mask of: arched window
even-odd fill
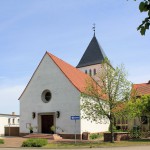
[[[94,69],[94,75],[96,75],[96,69]]]
[[[85,74],[87,74],[87,70],[85,70]]]
[[[89,71],[89,74],[91,77],[92,73],[91,68]]]

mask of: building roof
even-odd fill
[[[0,114],[0,118],[1,117],[9,116],[20,117],[20,115],[10,114]]]
[[[38,66],[31,78],[24,90],[20,97],[18,98],[20,99],[30,83],[33,77],[36,72],[36,71],[39,67],[42,61],[46,54],[47,55],[48,55],[58,67],[62,72],[74,86],[78,91],[82,93],[87,91],[85,91],[87,84],[87,82],[90,81],[94,86],[96,90],[101,91],[100,87],[97,84],[91,77],[83,72],[67,63],[59,58],[48,52],[46,52]],[[104,95],[100,97],[103,99],[106,99],[106,96]]]
[[[88,86],[89,83],[95,92],[96,90],[96,93],[102,98],[100,99],[106,100],[107,98],[107,96],[101,92],[101,90],[100,86],[96,83],[94,79],[88,75],[76,68],[71,65],[60,59],[48,52],[46,52],[54,62],[64,74],[69,80],[77,89],[78,90],[82,93],[84,93],[88,94],[92,96],[92,93],[94,93],[89,91],[85,88]]]
[[[148,83],[134,84],[133,85],[132,89],[135,90],[135,91],[138,97],[139,96],[150,94],[150,80]]]
[[[84,92],[86,85],[86,80],[90,79],[91,77],[88,75],[84,73],[78,69],[72,66],[64,61],[60,59],[48,52],[47,53],[54,62],[64,74],[69,80],[80,92]]]
[[[103,50],[99,44],[95,36],[96,35],[94,35],[88,46],[83,55],[78,65],[77,64],[77,68],[78,68],[86,66],[98,64],[102,63],[102,62],[106,56]]]

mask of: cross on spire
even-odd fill
[[[97,24],[94,23],[92,28],[94,32],[94,38],[95,36],[95,27],[96,29],[95,25]]]

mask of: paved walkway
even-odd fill
[[[15,147],[21,147],[22,143],[22,142],[26,140],[26,138],[16,137],[3,137],[3,138],[5,142],[4,144],[0,144],[0,148],[5,148],[3,147],[8,148],[15,148],[13,147],[17,148]]]

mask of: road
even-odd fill
[[[78,150],[150,150],[150,146],[132,146],[130,147],[117,147],[113,148],[115,147],[103,148],[87,148],[83,149],[82,147],[82,149],[78,149]],[[44,150],[46,149],[36,148],[38,149],[34,148],[35,149],[31,148],[0,148],[0,150]],[[77,150],[77,149],[68,149],[69,150]],[[49,149],[52,150],[57,150],[55,149]],[[63,150],[61,149],[56,149],[59,150]]]

